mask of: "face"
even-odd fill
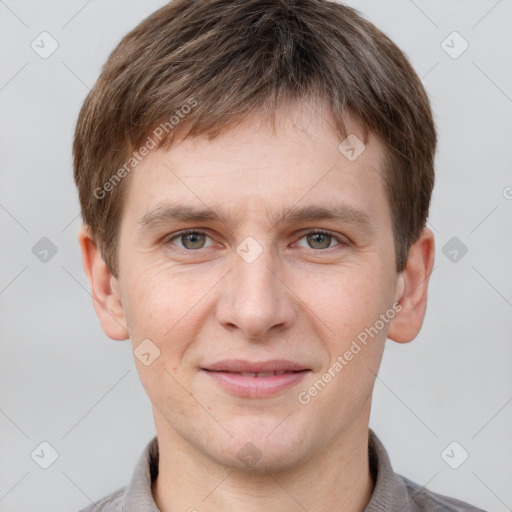
[[[140,379],[153,405],[157,434],[177,437],[192,450],[228,467],[243,467],[243,450],[262,456],[258,467],[268,470],[285,469],[329,451],[347,431],[368,424],[371,394],[387,333],[395,315],[400,276],[396,272],[391,216],[382,178],[383,145],[371,134],[362,153],[353,161],[351,151],[342,152],[326,111],[320,113],[304,108],[280,115],[274,132],[255,115],[236,128],[214,138],[202,137],[187,139],[168,150],[153,151],[132,171],[120,227],[119,250],[119,278],[114,283],[122,305],[122,318],[135,350],[144,341],[147,365],[136,359]],[[349,132],[364,140],[357,123],[347,120]]]

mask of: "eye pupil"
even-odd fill
[[[198,248],[196,244],[203,245],[199,242],[203,242],[205,241],[200,239],[205,235],[203,235],[199,233],[187,233],[189,234],[182,235],[182,240],[184,247],[193,249],[194,248]],[[187,239],[192,245],[192,247],[188,246],[187,245]]]
[[[316,248],[328,248],[330,244],[330,242],[331,236],[325,233],[316,233],[308,235],[308,241],[313,243],[314,244],[319,244],[322,246],[320,247],[313,247]]]

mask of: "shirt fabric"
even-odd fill
[[[402,476],[393,471],[388,455],[383,445],[373,431],[369,428],[369,456],[370,468],[375,484],[373,495],[363,512],[486,512],[457,499],[434,493]],[[158,474],[158,465],[159,453],[156,435],[146,446],[137,463],[130,484],[106,496],[97,503],[84,508],[79,512],[162,512],[158,508],[152,495],[151,486]]]

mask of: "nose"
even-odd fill
[[[264,248],[262,253],[252,263],[234,253],[232,271],[227,274],[216,309],[216,317],[218,322],[223,328],[231,331],[240,330],[244,338],[251,339],[262,339],[269,335],[269,331],[275,332],[288,328],[292,325],[297,310],[293,295],[287,285],[284,270],[280,264],[277,255],[273,255],[270,248]]]

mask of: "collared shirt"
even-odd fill
[[[393,471],[388,455],[383,445],[373,431],[369,428],[369,455],[370,469],[374,478],[375,486],[371,499],[363,512],[486,512],[457,499],[434,493],[402,476]],[[158,465],[159,453],[156,435],[146,446],[137,463],[129,485],[121,488],[79,512],[160,512],[153,498],[151,487],[158,474]]]

